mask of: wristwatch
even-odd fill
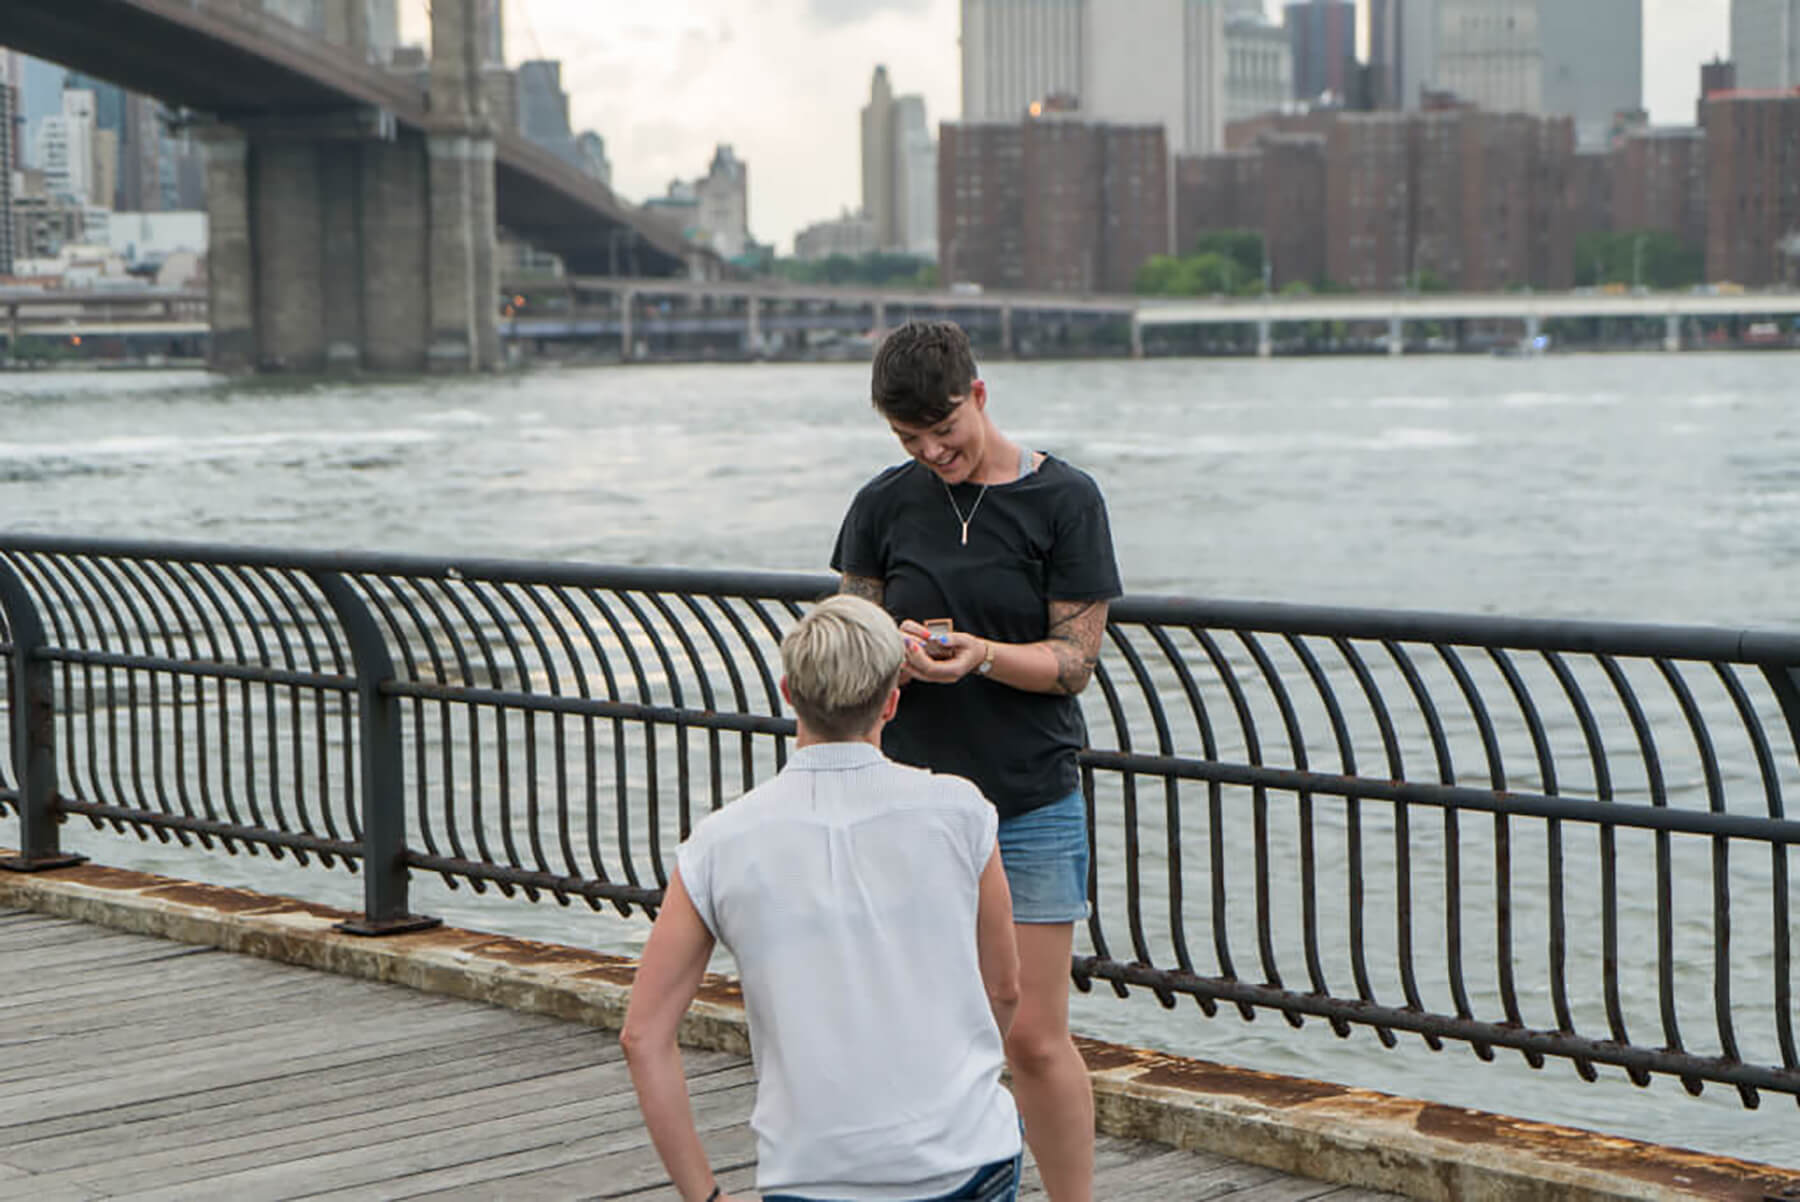
[[[986,648],[986,653],[982,662],[977,666],[976,671],[980,674],[986,676],[991,672],[995,661],[995,644],[991,640],[985,642]]]

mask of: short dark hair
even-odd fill
[[[917,427],[944,421],[956,407],[957,399],[965,397],[978,374],[968,336],[960,326],[950,321],[910,321],[888,334],[874,356],[872,375],[872,404],[885,418]]]

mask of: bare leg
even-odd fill
[[[1025,1126],[1025,1133],[1050,1202],[1092,1202],[1094,1168],[1094,1107],[1091,1083],[1084,1063],[1071,1038],[1068,1025],[1068,993],[1073,924],[1015,924],[1021,976],[1021,1000],[1006,1046],[1013,1088]]]

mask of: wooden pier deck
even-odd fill
[[[13,909],[0,909],[0,1201],[83,1202],[90,1200],[465,1199],[675,1198],[640,1122],[622,1057],[610,1031]],[[1392,1196],[1315,1182],[1205,1154],[1103,1136],[1099,1145],[1098,1199],[1370,1202]],[[752,1193],[754,1142],[746,1124],[754,1086],[748,1059],[721,1052],[685,1052],[698,1121],[725,1188]],[[1024,1197],[1044,1196],[1030,1173]]]

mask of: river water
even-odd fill
[[[1130,591],[1540,616],[1576,616],[1796,628],[1793,587],[1800,546],[1800,357],[1742,354],[1311,360],[996,364],[987,373],[995,418],[1010,434],[1089,469],[1107,491],[1122,570]],[[865,368],[743,365],[545,371],[497,379],[298,384],[230,381],[181,372],[0,375],[0,529],[225,542],[822,572],[840,511],[859,484],[898,453],[867,405]],[[1103,1038],[1800,1166],[1800,1112],[1778,1096],[1751,1113],[1726,1089],[1690,1100],[1672,1080],[1637,1090],[1615,1072],[1584,1085],[1565,1064],[1534,1072],[1513,1056],[1482,1066],[1461,1046],[1434,1054],[1411,1040],[1388,1052],[1363,1030],[1342,1041],[1316,1022],[1297,1033],[1269,1014],[1252,1023],[1108,996],[1076,997],[1076,1026]],[[98,859],[354,905],[356,880],[82,832],[70,841]],[[583,913],[451,895],[426,882],[415,907],[461,924],[628,952],[644,928]]]

